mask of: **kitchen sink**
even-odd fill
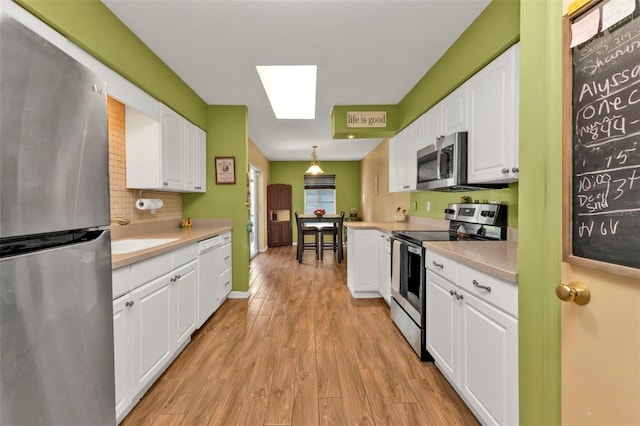
[[[123,254],[142,250],[169,243],[177,240],[177,238],[167,238],[163,239],[128,239],[111,242],[111,250],[112,254]]]

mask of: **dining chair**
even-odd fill
[[[298,227],[298,248],[296,251],[296,258],[301,264],[304,250],[315,250],[316,254],[316,259],[319,259],[320,256],[319,247],[320,232],[318,227],[305,225],[303,226],[299,219],[299,214],[296,210],[295,214],[297,227]],[[306,238],[304,238],[308,236],[313,236],[313,242],[307,242]]]
[[[331,226],[320,228],[320,258],[322,261],[324,250],[330,249],[331,250],[338,255],[338,262],[343,261],[343,252],[339,235],[343,230],[345,211],[340,211],[340,218]],[[329,237],[329,242],[328,240],[324,237]]]

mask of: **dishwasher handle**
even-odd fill
[[[204,253],[212,250],[221,245],[222,241],[221,237],[219,236],[216,236],[200,242],[198,246],[199,255]]]

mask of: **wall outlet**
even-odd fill
[[[426,207],[427,211],[431,211],[431,202],[429,201],[427,201]]]

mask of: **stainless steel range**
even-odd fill
[[[391,317],[418,356],[423,361],[432,361],[433,359],[426,349],[425,309],[426,305],[425,272],[425,250],[421,244],[426,241],[494,241],[507,240],[507,207],[499,204],[450,204],[445,211],[445,219],[450,221],[448,230],[436,231],[411,230],[403,231],[393,231],[391,291]]]

